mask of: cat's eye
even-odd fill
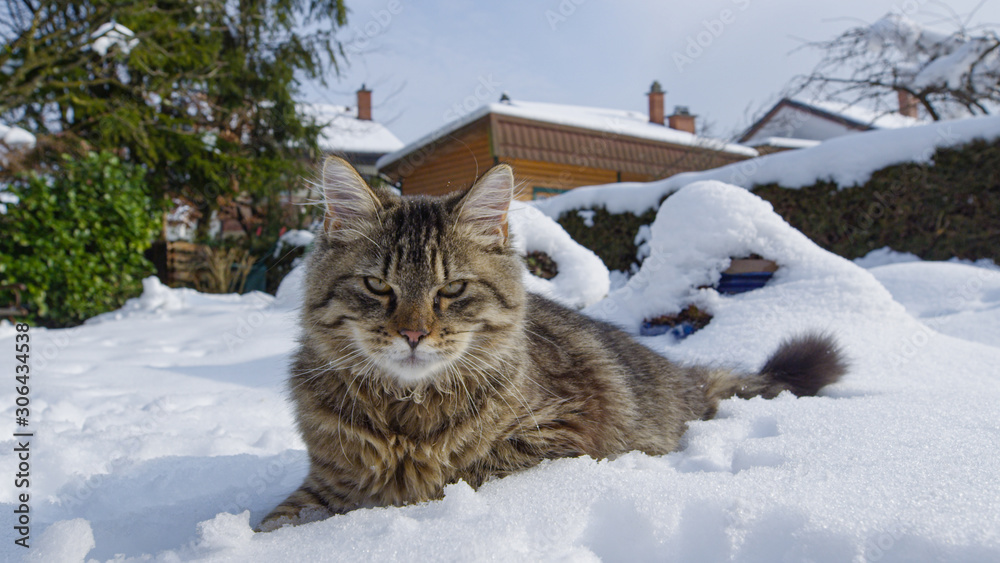
[[[442,296],[448,298],[455,298],[462,294],[465,290],[467,285],[465,281],[453,281],[440,289],[438,293]]]
[[[392,287],[383,279],[371,276],[366,276],[364,279],[365,286],[373,293],[380,295],[387,295],[392,293]]]

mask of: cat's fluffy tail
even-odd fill
[[[706,391],[711,402],[731,397],[749,398],[757,396],[771,398],[787,390],[798,396],[812,396],[825,386],[836,382],[846,373],[847,363],[838,345],[831,336],[824,334],[807,334],[784,341],[765,363],[758,374],[747,377],[740,377],[731,373],[719,372],[712,373]]]

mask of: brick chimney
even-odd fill
[[[372,120],[371,91],[366,88],[364,83],[357,92],[357,105],[358,109],[357,116],[358,120]]]
[[[899,109],[899,113],[905,116],[916,119],[919,118],[919,102],[916,97],[907,91],[900,89],[897,92]]]
[[[658,81],[654,81],[651,86],[650,92],[647,94],[649,106],[649,122],[661,125],[664,125],[664,92],[661,85]]]
[[[687,106],[675,106],[674,113],[668,117],[668,123],[670,128],[695,134],[696,116],[692,115]]]

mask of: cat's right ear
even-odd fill
[[[378,198],[353,167],[346,161],[338,157],[330,156],[324,162],[322,173],[322,187],[325,209],[324,231],[331,234],[339,232],[346,234],[363,222],[376,221],[382,205]]]
[[[458,223],[469,228],[477,235],[486,237],[491,242],[506,244],[508,237],[508,228],[507,213],[514,195],[514,184],[513,171],[508,164],[500,164],[487,171],[469,190],[459,202]]]

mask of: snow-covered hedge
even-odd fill
[[[595,251],[613,269],[624,269],[640,225],[636,218],[656,209],[661,201],[685,185],[702,180],[718,180],[753,190],[774,204],[779,213],[825,248],[852,258],[886,245],[931,259],[955,257],[1000,259],[994,240],[1000,235],[1000,178],[1000,117],[982,117],[942,122],[896,130],[873,131],[833,138],[815,147],[773,154],[707,171],[681,174],[650,183],[627,183],[581,188],[533,204],[545,214],[558,220],[574,238]],[[586,226],[579,215],[580,210],[602,210],[591,218],[593,226]]]

